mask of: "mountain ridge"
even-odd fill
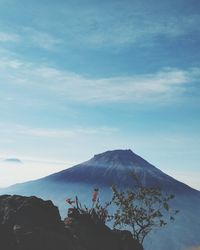
[[[117,149],[115,150],[109,150],[99,154],[96,154],[90,159],[81,163],[71,167],[49,175],[35,180],[15,184],[9,187],[14,187],[20,185],[37,182],[38,181],[47,181],[47,180],[59,182],[83,182],[92,184],[96,185],[100,184],[101,185],[103,184],[111,186],[117,184],[123,183],[122,184],[127,182],[127,185],[123,185],[129,187],[133,181],[133,179],[131,176],[132,173],[136,174],[142,181],[142,185],[153,186],[159,186],[165,188],[163,184],[163,180],[165,181],[167,186],[172,188],[171,183],[177,183],[177,185],[182,185],[185,189],[191,190],[200,194],[199,190],[197,190],[184,183],[183,183],[168,175],[135,153],[130,149]],[[112,180],[117,178],[117,181]]]
[[[164,189],[171,189],[169,191],[174,191],[173,188],[179,190],[181,185],[183,187],[184,191],[189,190],[200,192],[195,189],[184,183],[183,183],[168,175],[129,149],[126,150],[118,149],[116,150],[111,150],[95,155],[89,160],[71,167],[45,177],[40,179],[55,181],[72,182],[84,182],[96,185],[120,185],[125,187],[129,187],[133,183],[133,179],[131,176],[132,173],[136,174],[141,180],[143,185],[152,186],[159,186]],[[173,187],[176,182],[179,187]]]

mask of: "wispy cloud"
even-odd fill
[[[33,17],[33,21],[30,27],[21,26],[16,22],[15,26],[23,43],[32,46],[37,46],[41,48],[49,50],[54,49],[60,46],[64,49],[74,47],[87,46],[87,48],[96,47],[112,47],[123,48],[130,45],[144,46],[155,45],[156,41],[160,46],[160,36],[166,40],[173,38],[179,39],[186,35],[190,35],[190,40],[194,36],[197,40],[200,30],[199,26],[200,20],[200,16],[196,10],[196,15],[188,9],[187,14],[180,12],[187,8],[187,4],[180,10],[178,6],[175,7],[176,12],[170,11],[172,8],[171,2],[167,3],[168,9],[162,4],[157,1],[155,5],[141,0],[139,5],[137,1],[106,1],[100,4],[95,3],[91,4],[82,2],[78,5],[71,4],[71,0],[66,2],[62,4],[63,8],[60,8],[60,4],[53,3],[49,3],[49,11],[46,13],[46,5],[42,12],[43,5],[37,5],[41,10],[38,15]],[[0,40],[7,41],[16,40],[16,35],[0,33]],[[57,18],[52,18],[52,13],[56,14]],[[12,22],[10,26],[12,27]]]
[[[35,65],[31,63],[22,62],[18,60],[2,59],[0,64],[1,82],[5,82],[14,86],[22,87],[30,91],[35,91],[48,92],[55,96],[59,95],[62,100],[67,101],[90,103],[105,103],[128,102],[146,103],[147,102],[159,102],[160,104],[168,102],[172,102],[183,95],[190,88],[192,83],[197,83],[200,75],[200,68],[190,68],[186,70],[175,68],[165,68],[153,73],[140,75],[124,76],[120,76],[105,78],[93,78],[86,76],[61,70],[51,67],[43,65]]]
[[[10,43],[12,42],[13,44],[23,46],[36,47],[41,48],[47,50],[57,50],[59,46],[63,43],[62,39],[56,37],[50,33],[29,27],[25,27],[19,28],[18,26],[18,30],[16,34],[16,32],[0,32],[0,43],[4,43],[5,44],[9,42]]]
[[[101,134],[107,135],[115,132],[119,130],[115,128],[98,127],[96,128],[78,128],[68,129],[70,128],[62,129],[53,129],[47,128],[49,129],[34,128],[22,127],[18,127],[18,129],[17,133],[20,134],[32,136],[37,137],[59,138],[69,138],[76,137],[82,135],[86,135],[90,136],[98,134],[98,135]]]
[[[102,5],[102,8],[95,5],[93,7],[86,5],[79,9],[75,9],[68,6],[62,10],[59,10],[58,15],[61,17],[57,19],[53,19],[41,17],[39,20],[35,20],[36,26],[17,26],[18,33],[13,33],[0,32],[0,41],[11,41],[15,42],[20,40],[22,44],[39,47],[48,50],[56,49],[62,45],[66,49],[69,45],[75,47],[79,46],[96,47],[108,47],[113,46],[118,48],[131,45],[154,45],[158,38],[163,37],[167,39],[175,38],[178,39],[186,35],[197,34],[200,32],[199,24],[200,20],[200,15],[174,15],[164,12],[154,16],[154,11],[152,5],[149,9],[150,13],[146,13],[143,9],[139,10],[137,6],[127,4],[125,8],[120,2],[118,3]]]
[[[24,65],[24,63],[22,61],[14,59],[9,59],[1,58],[0,65],[0,69],[1,71],[15,69],[15,70],[20,69],[20,67]]]
[[[191,32],[199,32],[200,15],[174,15],[169,13],[165,10],[161,11],[155,15],[155,11],[153,6],[149,6],[148,11],[143,8],[142,10],[134,3],[125,4],[120,2],[108,3],[104,4],[98,8],[96,6],[90,7],[86,6],[82,6],[81,10],[77,10],[77,15],[74,16],[74,10],[70,9],[62,10],[61,14],[70,17],[65,27],[60,23],[55,21],[56,24],[69,39],[74,45],[84,44],[90,46],[104,47],[117,46],[125,46],[133,44],[142,45],[150,45],[155,43],[157,38],[162,36],[166,38],[179,38],[185,35],[191,34]],[[53,25],[51,21],[46,25]]]
[[[63,41],[59,38],[58,38],[51,34],[47,32],[34,29],[35,28],[28,27],[24,27],[22,30],[23,35],[25,35],[26,39],[24,42],[33,46],[39,47],[43,49],[49,50],[53,50],[59,48],[57,47],[63,43]]]
[[[36,137],[45,138],[53,138],[57,139],[61,138],[72,138],[82,136],[86,136],[101,135],[107,135],[112,134],[118,132],[118,129],[113,127],[84,127],[64,128],[59,128],[61,129],[55,128],[44,128],[30,127],[18,124],[4,124],[0,124],[1,133],[6,134],[6,133],[10,134],[12,130],[13,131],[15,135],[20,136]]]
[[[128,77],[118,77],[95,79],[88,78],[80,75],[61,72],[50,68],[41,68],[36,72],[46,81],[51,79],[51,83],[49,85],[49,89],[59,92],[67,98],[78,101],[93,102],[115,102],[122,101],[141,102],[161,100],[171,96],[180,94],[186,90],[186,84],[191,81],[195,81],[194,76],[192,71],[187,72],[187,71],[175,69],[165,69],[151,74],[141,75],[135,75]]]
[[[0,42],[18,42],[20,41],[20,37],[19,35],[14,33],[0,32]]]

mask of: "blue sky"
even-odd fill
[[[28,162],[26,168],[32,167],[24,178],[29,179],[41,176],[43,166],[46,170],[42,175],[59,170],[78,162],[86,160],[95,154],[108,150],[122,148],[130,148],[164,171],[200,190],[199,180],[200,176],[199,164],[200,160],[200,89],[199,85],[200,69],[200,4],[198,0],[188,1],[184,0],[164,1],[151,0],[126,1],[64,0],[53,1],[49,0],[31,1],[0,0],[0,158],[16,157]],[[22,178],[25,169],[16,168]],[[0,170],[4,171],[5,165]]]

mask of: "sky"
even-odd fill
[[[130,149],[163,171],[195,188],[200,190],[200,84],[200,0],[170,0],[166,1],[154,0],[98,0],[39,0],[0,0],[0,187],[23,181],[41,177],[89,159],[95,154],[114,149]],[[3,161],[8,158],[19,158],[23,163],[15,165]]]

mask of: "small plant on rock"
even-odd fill
[[[111,205],[112,201],[108,202],[104,203],[106,204],[101,204],[98,196],[99,192],[99,189],[95,187],[92,198],[92,203],[91,207],[85,206],[87,205],[82,205],[77,196],[76,196],[74,200],[73,200],[70,198],[65,201],[71,206],[71,208],[76,214],[83,215],[90,217],[93,221],[98,222],[100,222],[104,224],[108,221],[112,219],[113,217],[110,216],[108,212],[108,207]]]

